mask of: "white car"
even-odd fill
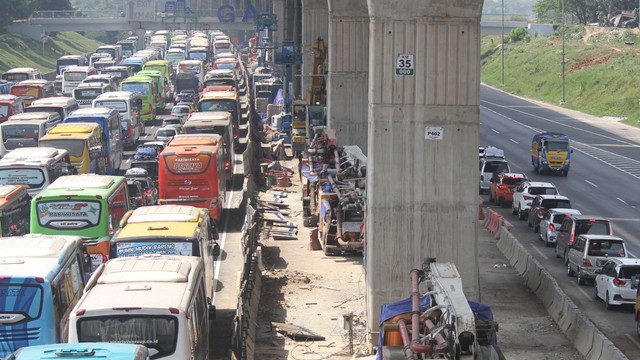
[[[635,304],[638,284],[640,277],[640,259],[632,258],[610,258],[600,270],[596,270],[597,274],[594,281],[594,299],[604,299],[607,309],[612,309],[614,306],[626,304]]]
[[[547,247],[553,246],[557,240],[557,230],[561,225],[564,218],[569,215],[581,215],[580,211],[576,209],[564,208],[550,208],[545,214],[541,220],[539,226],[539,236],[540,240],[544,241]]]
[[[559,195],[559,191],[553,183],[547,182],[541,182],[525,181],[514,190],[512,205],[512,214],[517,214],[520,220],[525,220],[528,216],[531,205],[537,195]]]
[[[180,130],[175,127],[162,127],[157,129],[154,138],[157,141],[162,141],[166,143],[173,139],[174,136],[180,133]]]

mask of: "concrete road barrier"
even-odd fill
[[[497,246],[512,265],[524,279],[528,286],[538,297],[543,303],[549,314],[572,342],[577,350],[589,360],[629,360],[595,325],[575,304],[564,292],[553,277],[549,273],[524,247],[509,231],[505,225],[496,230],[496,235],[500,235]],[[490,230],[495,211],[490,209],[486,229]]]

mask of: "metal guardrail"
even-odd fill
[[[124,17],[124,13],[119,12],[115,11],[77,11],[79,10],[63,11],[58,10],[56,11],[35,11],[31,14],[30,19],[43,19],[66,18],[117,18]]]

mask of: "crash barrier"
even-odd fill
[[[491,209],[488,209],[488,213],[489,221],[486,227],[486,228],[490,233],[494,234],[499,230],[502,219],[502,216],[498,214],[495,210]]]
[[[506,226],[501,226],[497,246],[511,264],[524,279],[527,285],[537,296],[542,302],[549,314],[572,342],[577,350],[588,360],[629,360],[593,323],[575,304],[564,292],[553,277],[549,273],[524,247],[509,231]]]
[[[244,261],[244,265],[241,276],[237,307],[233,322],[232,335],[232,351],[235,359],[251,360],[255,358],[255,343],[257,338],[256,329],[260,299],[262,281],[261,272],[259,268],[260,260],[260,252],[258,249],[259,232],[256,224],[256,212],[254,207],[248,204],[242,231],[242,248]]]

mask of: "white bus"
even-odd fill
[[[204,83],[204,79],[205,71],[204,66],[202,61],[198,60],[183,60],[178,63],[177,68],[177,73],[191,73],[197,77],[201,85],[205,84]]]
[[[63,96],[72,96],[74,87],[75,88],[88,76],[97,74],[97,70],[93,67],[89,66],[70,66],[65,68],[62,75],[63,77],[63,81],[62,85],[63,89]]]
[[[54,112],[32,112],[28,113],[23,113],[11,116],[8,121],[0,124],[0,134],[1,138],[0,147],[0,155],[3,156],[9,151],[20,148],[27,147],[37,147],[39,139],[47,133],[52,128],[62,122],[60,115]]]
[[[0,185],[23,185],[27,186],[29,195],[33,197],[54,181],[61,176],[67,175],[73,173],[73,168],[71,164],[69,152],[64,149],[59,149],[48,147],[25,147],[10,151],[5,157],[0,160]]]
[[[113,90],[111,86],[105,83],[96,82],[92,82],[84,83],[85,82],[79,84],[73,91],[73,98],[75,98],[80,108],[88,108],[92,107],[92,103],[94,99],[98,98],[100,95]]]
[[[104,107],[118,110],[121,117],[121,127],[123,131],[123,140],[125,146],[133,146],[144,133],[144,125],[141,116],[142,100],[141,96],[137,93],[126,91],[110,91],[100,95],[92,102],[92,107]]]
[[[84,294],[71,313],[69,320],[69,342],[109,342],[132,343],[146,346],[152,358],[161,358],[165,360],[209,359],[209,321],[215,317],[215,309],[205,294],[205,275],[204,266],[201,258],[187,256],[146,255],[139,257],[111,259],[96,270],[84,290]]]

